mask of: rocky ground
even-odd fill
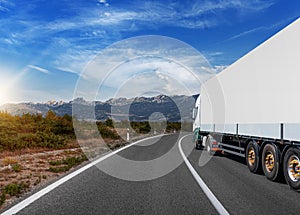
[[[87,160],[81,149],[82,148],[69,149],[48,151],[30,151],[24,154],[17,154],[20,152],[11,153],[5,152],[1,153],[0,166],[0,180],[1,194],[0,198],[1,208],[4,208],[14,202],[17,198],[21,197],[24,193],[29,192],[38,187],[56,178],[83,162]]]

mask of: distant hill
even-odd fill
[[[83,107],[95,105],[95,115],[97,120],[105,120],[112,117],[115,120],[128,120],[128,112],[130,121],[144,121],[148,120],[150,115],[152,120],[162,120],[164,116],[169,121],[180,121],[181,119],[184,121],[191,121],[191,113],[194,106],[196,96],[187,96],[181,95],[173,96],[157,95],[159,96],[151,97],[121,98],[116,98],[110,99],[105,102],[96,101],[92,102],[79,98],[69,102],[58,101],[50,101],[46,103],[33,103],[5,104],[0,106],[0,110],[8,112],[14,115],[20,115],[24,113],[39,113],[45,115],[49,110],[53,110],[58,115],[66,115],[64,114],[72,115],[72,105],[74,104],[78,105],[84,109]],[[83,115],[78,117],[84,118],[84,112]],[[162,114],[153,114],[156,112],[160,113]]]

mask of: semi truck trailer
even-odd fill
[[[208,153],[223,152],[243,157],[250,171],[254,173],[262,172],[268,180],[275,181],[283,178],[292,189],[299,191],[300,187],[300,17],[298,19],[270,38],[228,67],[201,85],[200,94],[196,101],[193,113],[193,127],[195,138],[195,148],[205,148]]]

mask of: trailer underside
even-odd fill
[[[223,155],[227,153],[246,158],[244,159],[250,171],[254,173],[263,172],[269,180],[276,181],[284,177],[292,189],[296,190],[300,190],[300,142],[282,139],[277,139],[254,136],[228,134],[224,133],[203,131],[199,130],[199,139],[196,143],[196,148],[204,148],[212,155],[216,152],[222,152]]]

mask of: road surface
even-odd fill
[[[148,139],[115,154],[96,165],[100,167],[110,164],[117,174],[123,171],[119,157],[132,160],[137,162],[154,160],[175,149],[172,155],[175,160],[180,159],[182,163],[172,171],[161,177],[155,179],[143,181],[131,181],[114,177],[100,170],[95,166],[91,167],[57,187],[18,212],[18,214],[141,214],[218,214],[216,206],[211,203],[207,195],[199,185],[182,159],[178,146],[180,138],[177,133],[153,139]],[[299,214],[300,208],[300,194],[290,190],[286,183],[269,182],[263,175],[256,175],[249,172],[243,160],[233,156],[215,156],[203,167],[199,167],[199,159],[203,151],[193,149],[187,158],[196,172],[220,204],[231,214]],[[190,152],[193,146],[192,135],[185,135],[180,142],[184,153]],[[154,163],[151,167],[153,173],[165,164]],[[129,175],[136,171],[126,169]]]

